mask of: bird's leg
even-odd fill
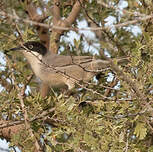
[[[40,93],[43,98],[47,96],[49,92],[50,88],[47,84],[42,82],[42,83],[40,87]]]

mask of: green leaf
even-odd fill
[[[137,136],[135,137],[137,137],[141,140],[145,138],[147,134],[147,128],[146,128],[144,123],[142,123],[138,122],[135,128],[134,134]]]
[[[80,44],[80,40],[76,40],[74,37],[74,44],[77,49],[79,48]]]

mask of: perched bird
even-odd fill
[[[68,56],[53,54],[49,51],[47,50],[45,46],[38,42],[33,41],[29,41],[18,47],[10,49],[10,51],[15,51],[17,50],[22,52],[28,61],[31,66],[32,69],[36,76],[40,78],[43,83],[53,88],[62,88],[67,86],[69,90],[70,89],[74,88],[76,83],[83,82],[87,82],[92,79],[91,78],[97,74],[98,74],[97,70],[102,69],[109,67],[109,61],[98,59],[93,58],[95,57],[87,56]]]

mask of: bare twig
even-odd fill
[[[140,17],[136,19],[129,21],[114,25],[107,27],[103,27],[83,28],[66,27],[48,25],[43,23],[37,22],[27,19],[23,19],[19,17],[14,16],[8,13],[3,12],[5,11],[0,11],[0,15],[14,19],[17,19],[15,20],[20,21],[25,23],[39,26],[44,27],[50,29],[54,29],[67,31],[71,30],[75,31],[84,30],[90,30],[94,31],[101,30],[110,30],[113,28],[111,27],[118,28],[124,27],[129,25],[139,23],[137,22],[145,21],[151,18],[153,18],[153,14],[144,16],[145,17]]]
[[[29,118],[29,122],[32,122],[36,120],[42,119],[46,116],[53,112],[54,110],[55,112],[55,108],[52,108],[41,112],[36,116],[30,119]],[[16,121],[10,122],[6,121],[4,124],[4,122],[0,123],[0,129],[6,128],[11,126],[20,125],[18,124],[23,124],[25,120],[19,120],[21,121]]]
[[[149,127],[152,134],[153,134],[153,128],[149,121],[149,119],[148,121],[146,117],[145,120],[145,121]]]
[[[104,95],[107,96],[109,95],[113,87],[117,85],[115,84],[117,84],[119,80],[114,78],[115,79],[111,82],[110,87],[106,88],[108,89],[106,90]]]
[[[83,9],[83,10],[88,18],[98,27],[99,27],[99,24],[91,17],[90,16],[88,13],[88,12],[80,0],[77,1],[81,4],[80,5]]]
[[[127,137],[126,145],[124,149],[126,149],[123,151],[128,152],[129,142],[128,140],[129,136],[129,131],[126,136],[127,136],[126,139]]]

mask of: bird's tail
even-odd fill
[[[97,59],[98,60],[93,60],[95,61],[91,62],[91,69],[94,70],[98,70],[102,69],[109,68],[110,64],[110,62],[105,60]]]
[[[104,60],[98,59],[97,60],[93,60],[91,63],[91,69],[97,69],[95,70],[101,69],[105,69],[110,67],[111,63],[112,62],[108,60]],[[118,59],[112,59],[115,61],[113,62],[120,65],[127,64],[125,63],[129,62],[129,58],[120,58]]]

